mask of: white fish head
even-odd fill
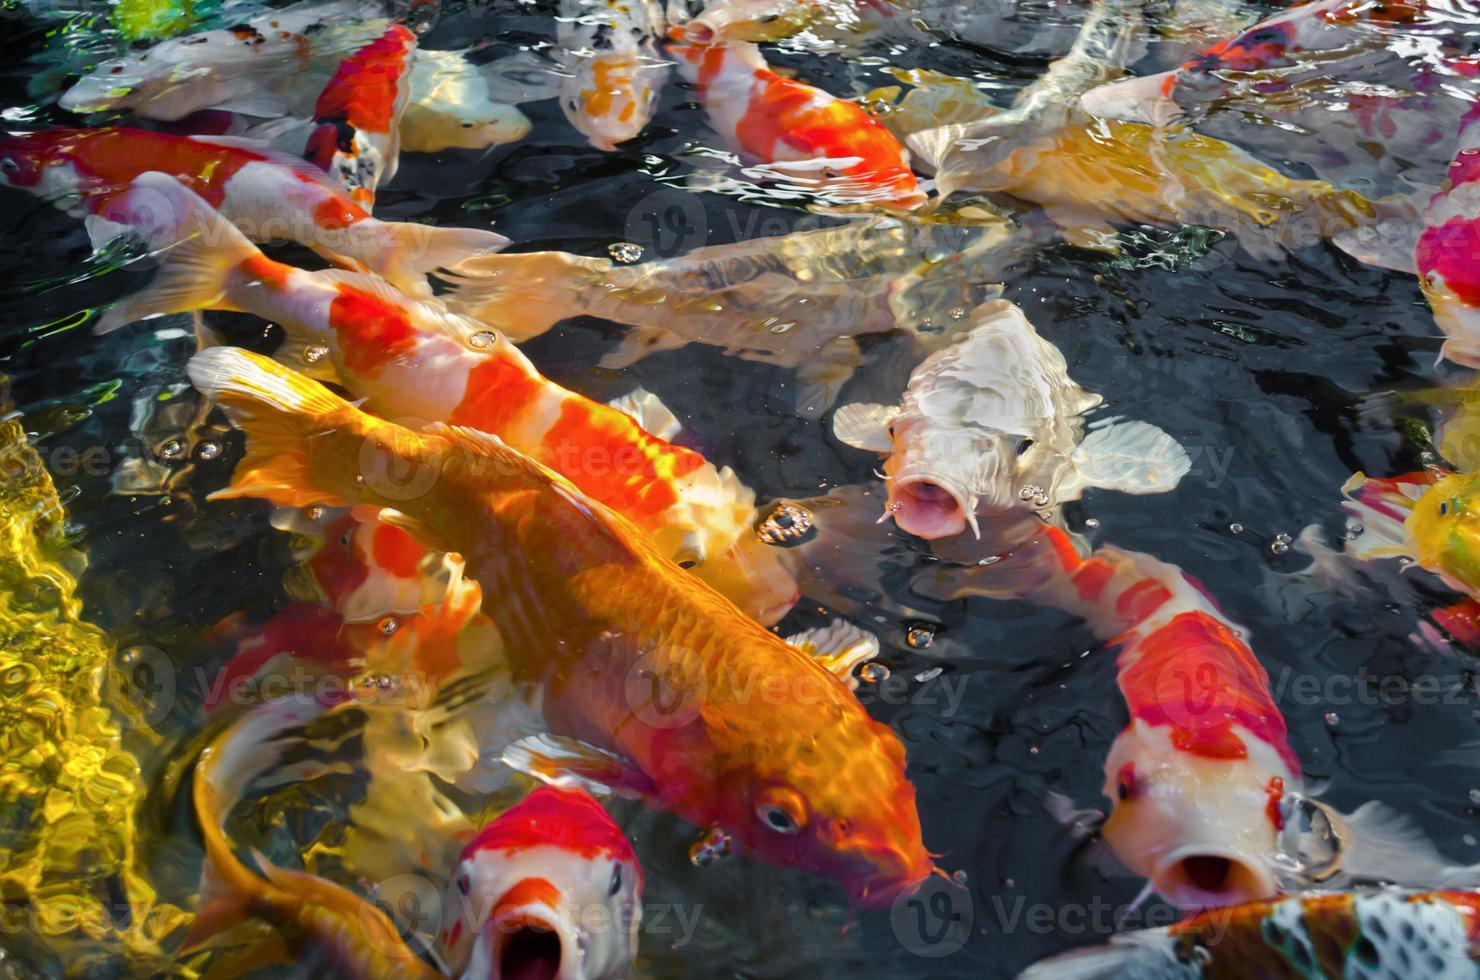
[[[124,57],[104,62],[82,77],[59,97],[58,104],[64,110],[80,113],[133,108],[147,99],[151,85],[151,79],[157,74],[158,66],[147,54]]]
[[[640,51],[615,51],[577,59],[571,76],[562,86],[561,103],[567,119],[595,148],[610,152],[619,144],[635,137],[650,121],[670,65],[645,55]]]
[[[978,512],[996,517],[1021,505],[1016,498],[1016,440],[1003,434],[968,427],[939,424],[912,412],[898,416],[893,423],[894,448],[884,467],[888,488],[887,513],[902,530],[928,540],[962,533],[969,526],[979,537]]]
[[[456,52],[419,52],[412,70],[410,96],[399,127],[403,150],[414,152],[437,152],[451,148],[477,150],[522,139],[532,127],[529,120],[515,105],[494,101],[490,98],[488,81],[482,72]]]
[[[1270,861],[1277,849],[1277,808],[1272,807],[1271,779],[1277,776],[1292,787],[1296,782],[1274,750],[1256,739],[1245,739],[1249,754],[1243,759],[1221,759],[1195,754],[1172,744],[1170,725],[1151,726],[1137,719],[1119,736],[1107,758],[1105,792],[1115,803],[1101,834],[1122,863],[1149,879],[1158,894],[1182,910],[1191,911],[1272,897],[1281,891]]]
[[[808,28],[826,12],[826,5],[820,0],[714,0],[705,6],[702,12],[683,26],[683,39],[691,43],[698,44],[724,43],[732,41],[763,42],[777,41],[794,35]]]

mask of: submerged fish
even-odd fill
[[[335,178],[357,204],[369,211],[379,184],[394,177],[398,164],[401,119],[409,97],[409,65],[416,49],[415,35],[401,24],[392,24],[381,37],[345,58],[320,95],[314,110],[314,128],[303,155]]]
[[[839,99],[811,85],[777,75],[768,67],[756,45],[740,42],[710,45],[674,43],[668,46],[686,80],[695,84],[711,127],[745,160],[764,164],[767,169],[832,200],[913,209],[927,200],[911,170],[909,153],[885,127],[855,103]]]
[[[607,151],[636,136],[652,117],[658,95],[671,65],[658,57],[656,45],[667,29],[659,0],[562,0],[557,25],[557,39],[564,52],[562,60],[569,77],[563,82],[560,100],[567,120],[597,148]]]
[[[1447,336],[1439,356],[1466,367],[1480,367],[1480,264],[1475,261],[1480,240],[1480,112],[1473,110],[1466,115],[1460,127],[1455,156],[1441,191],[1433,196],[1422,215],[1422,224],[1413,255],[1415,270],[1436,322]]]
[[[496,98],[486,69],[473,65],[459,52],[418,49],[412,65],[410,101],[402,118],[400,129],[403,151],[433,153],[452,148],[478,150],[522,139],[530,130],[532,123],[514,104]]]
[[[623,980],[631,976],[641,918],[643,874],[629,842],[604,809],[584,791],[542,786],[483,828],[463,851],[442,903],[445,908],[463,910],[439,935],[441,958],[451,975],[494,980]]]
[[[1474,977],[1480,970],[1475,938],[1480,929],[1480,892],[1455,889],[1418,891],[1384,888],[1335,893],[1317,892],[1209,910],[1166,928],[1115,935],[1106,946],[1073,951],[1037,963],[1019,975],[1020,980],[1241,980],[1254,977],[1309,978],[1420,976],[1433,979]]]
[[[902,746],[888,728],[872,720],[836,676],[759,625],[657,553],[634,526],[555,474],[482,432],[446,426],[419,433],[368,416],[315,383],[265,358],[235,349],[213,348],[191,360],[191,378],[248,432],[248,449],[225,496],[263,496],[285,506],[365,504],[396,506],[422,543],[460,552],[484,592],[484,608],[502,633],[516,680],[539,688],[544,723],[564,741],[542,739],[504,749],[504,756],[553,780],[575,777],[619,789],[703,827],[719,827],[744,848],[772,862],[833,878],[860,904],[882,905],[915,888],[933,869],[923,845]],[[393,502],[360,472],[364,446],[375,446],[396,465],[439,474],[423,494]],[[764,678],[770,694],[760,703],[746,678]]]
[[[742,358],[796,368],[806,386],[799,396],[799,409],[812,414],[825,409],[862,359],[853,337],[902,329],[923,338],[946,327],[995,291],[1005,272],[1036,237],[1032,231],[983,212],[973,224],[922,223],[877,216],[785,235],[697,248],[682,255],[631,266],[557,252],[490,255],[466,263],[448,279],[458,286],[452,306],[473,316],[501,324],[517,342],[544,332],[563,319],[589,314],[636,327],[601,363],[606,368],[626,367],[649,354],[694,343],[712,344]],[[517,310],[519,316],[501,320],[505,310]]]
[[[953,345],[930,356],[914,370],[900,405],[854,404],[841,407],[833,417],[833,435],[848,445],[889,455],[883,469],[889,491],[883,519],[892,518],[901,529],[927,539],[959,534],[969,526],[979,538],[978,513],[993,519],[1015,512],[1042,511],[1077,498],[1090,486],[1140,494],[1170,491],[1191,466],[1187,455],[1167,433],[1145,422],[1107,422],[1084,432],[1083,415],[1102,400],[1070,380],[1062,354],[1039,335],[1018,307],[999,299],[979,307],[972,316],[970,332]]]
[[[704,45],[736,41],[759,43],[782,40],[806,30],[820,28],[860,31],[892,18],[897,10],[892,0],[709,0],[699,14],[683,22],[680,26],[682,39],[690,43]]]
[[[472,256],[502,248],[508,240],[490,231],[375,220],[319,168],[252,142],[225,137],[184,137],[130,128],[105,128],[88,130],[58,129],[0,138],[0,183],[27,191],[88,219],[96,246],[119,231],[96,218],[110,197],[123,192],[141,175],[156,171],[184,182],[252,240],[290,238],[308,246],[338,265],[359,265],[414,293],[428,293],[425,276],[430,269],[454,265]],[[158,222],[170,219],[167,201],[155,201]]]
[[[418,425],[444,421],[493,433],[575,481],[590,495],[617,509],[651,535],[661,551],[721,587],[752,614],[774,622],[796,599],[795,583],[768,550],[743,544],[754,513],[754,496],[728,468],[719,470],[697,453],[648,432],[634,415],[653,414],[648,424],[672,434],[676,421],[650,396],[638,398],[631,412],[591,401],[544,378],[527,358],[500,333],[427,301],[410,300],[374,278],[352,272],[308,272],[270,260],[179,183],[156,173],[139,179],[129,193],[107,204],[107,213],[145,233],[164,252],[164,265],[146,290],[119,303],[97,327],[104,331],[149,315],[198,308],[246,310],[280,325],[287,336],[278,357],[344,385],[382,414]],[[415,475],[398,491],[413,496],[420,488]],[[382,482],[395,485],[397,478],[387,473]]]

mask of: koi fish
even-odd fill
[[[896,11],[894,4],[886,0],[746,0],[711,0],[698,15],[680,25],[684,42],[700,45],[734,42],[760,43],[778,41],[823,25],[843,30],[864,30],[892,17]]]
[[[273,701],[241,716],[202,752],[194,773],[192,799],[205,846],[200,909],[184,941],[183,951],[198,949],[213,939],[233,933],[252,917],[265,920],[277,930],[290,953],[312,948],[323,952],[347,975],[369,978],[435,978],[443,975],[409,947],[392,921],[373,903],[341,886],[305,871],[278,867],[259,852],[252,854],[259,870],[255,872],[239,858],[222,825],[254,779],[279,763],[283,752],[297,741],[293,731],[324,715],[332,706],[301,696]],[[260,964],[237,961],[231,975],[239,975]],[[252,957],[272,956],[270,949],[249,953]]]
[[[553,781],[582,780],[629,793],[702,827],[719,827],[751,854],[839,881],[857,903],[876,907],[914,889],[934,867],[924,848],[902,746],[887,727],[871,719],[836,675],[748,618],[717,593],[687,575],[656,551],[635,526],[561,477],[484,432],[442,425],[420,433],[368,416],[320,386],[258,354],[214,347],[191,360],[190,377],[248,433],[248,450],[224,496],[261,496],[284,506],[396,505],[402,522],[425,544],[464,555],[468,574],[483,587],[484,609],[499,628],[516,681],[539,689],[543,718],[553,736],[503,747],[502,759]],[[361,449],[377,445],[405,472],[436,466],[439,478],[426,492],[393,502],[359,472]],[[751,702],[742,675],[753,670],[773,688],[783,682],[797,695],[768,698],[764,711]],[[658,677],[681,696],[676,715],[656,687]]]
[[[842,100],[803,82],[783,78],[770,70],[756,46],[742,42],[705,46],[673,42],[668,47],[685,79],[696,86],[710,124],[741,157],[760,162],[775,173],[839,201],[863,202],[905,209],[920,207],[927,200],[911,169],[909,152],[875,119],[856,103]]]
[[[1113,937],[1106,946],[1072,951],[1040,962],[1019,974],[1019,980],[1157,980],[1174,977],[1190,980],[1219,980],[1254,977],[1330,978],[1360,975],[1406,974],[1419,962],[1426,977],[1468,977],[1480,970],[1475,938],[1480,929],[1480,892],[1456,889],[1427,891],[1381,888],[1335,893],[1321,892],[1253,902],[1206,911],[1166,928],[1131,932]]]
[[[511,980],[548,977],[552,980],[623,980],[631,975],[642,911],[643,874],[630,844],[603,807],[583,791],[542,786],[483,828],[463,851],[444,898],[443,907],[464,910],[439,935],[439,950],[450,975]]]
[[[288,337],[277,356],[347,387],[387,417],[465,425],[496,434],[580,483],[585,492],[618,509],[649,533],[663,552],[726,591],[753,614],[773,623],[796,602],[795,584],[772,551],[745,542],[754,512],[754,497],[729,468],[717,469],[700,455],[647,430],[636,416],[652,415],[647,424],[671,437],[678,423],[652,396],[638,397],[628,410],[596,403],[549,381],[499,332],[428,302],[409,300],[371,277],[345,272],[307,272],[270,260],[183,186],[162,175],[147,175],[108,208],[134,227],[137,206],[167,201],[163,222],[141,230],[162,246],[175,242],[150,288],[114,307],[97,327],[101,332],[161,311],[203,307],[247,310],[281,325]]]
[[[416,49],[415,34],[400,24],[392,24],[381,37],[345,58],[321,94],[314,109],[314,128],[303,155],[337,180],[355,202],[367,211],[373,206],[375,192],[381,182],[392,179],[397,169],[401,119],[408,101],[409,87],[408,65]]]
[[[1083,96],[1082,107],[1096,116],[1164,125],[1189,121],[1201,131],[1237,142],[1254,152],[1309,164],[1321,177],[1374,198],[1396,190],[1433,192],[1452,154],[1454,133],[1475,96],[1472,42],[1463,26],[1477,24],[1474,13],[1446,4],[1352,0],[1313,0],[1258,22],[1244,32],[1197,53],[1176,70],[1101,86]],[[1375,144],[1384,151],[1375,158],[1370,148]]]
[[[851,446],[888,455],[884,470],[888,493],[883,520],[892,518],[901,529],[927,539],[959,534],[969,525],[980,538],[979,512],[992,519],[1016,512],[1042,511],[1078,497],[1086,488],[1099,487],[1140,495],[1171,490],[1190,468],[1190,459],[1170,435],[1145,422],[1112,422],[1093,427],[1086,437],[1081,416],[1103,400],[1070,380],[1062,354],[1036,332],[1019,307],[998,299],[974,310],[970,332],[951,346],[930,356],[913,371],[900,405],[850,404],[837,409],[832,425],[835,438]]]
[[[371,6],[353,1],[301,3],[252,18],[239,25],[167,40],[145,50],[101,63],[60,97],[59,106],[72,112],[129,111],[142,118],[174,122],[204,109],[223,109],[261,118],[293,117],[289,132],[298,135],[297,120],[311,118],[316,101],[342,59],[382,36],[392,25]],[[418,50],[411,55],[410,89],[399,129],[401,148],[409,152],[437,152],[450,148],[481,149],[523,138],[531,124],[514,106],[493,99],[489,66],[473,66],[462,52]],[[281,130],[274,127],[258,131],[263,139]]]
[[[1131,719],[1106,757],[1104,792],[1114,803],[1099,833],[1123,865],[1150,880],[1151,889],[1179,908],[1193,910],[1273,897],[1293,887],[1334,887],[1358,881],[1391,881],[1421,886],[1431,880],[1475,881],[1480,869],[1449,866],[1407,819],[1373,800],[1345,815],[1310,797],[1265,671],[1245,639],[1249,631],[1227,619],[1202,584],[1179,568],[1143,554],[1103,546],[1084,558],[1063,529],[1040,527],[993,565],[969,568],[929,593],[951,598],[976,594],[1021,599],[1078,616],[1104,641],[1119,647],[1116,679]]]
[[[607,151],[636,136],[652,117],[656,100],[671,65],[658,57],[655,45],[666,29],[663,11],[656,0],[561,0],[556,37],[564,53],[561,61],[569,74],[562,87],[560,99],[566,118],[595,148]]]
[[[289,236],[339,265],[360,265],[409,292],[427,294],[426,271],[456,264],[476,254],[505,247],[508,239],[489,231],[467,228],[440,228],[416,223],[384,222],[373,218],[317,167],[251,142],[227,137],[185,137],[129,128],[103,128],[90,130],[59,129],[0,138],[0,181],[55,203],[73,214],[87,215],[96,245],[117,233],[117,229],[96,221],[100,208],[144,173],[160,172],[184,182],[248,236],[263,241]]]
[[[934,327],[953,321],[952,310],[972,308],[991,295],[1006,269],[1039,237],[1035,229],[980,211],[954,225],[916,223],[875,216],[835,226],[729,244],[699,247],[679,256],[630,266],[558,252],[505,254],[471,260],[445,279],[457,286],[454,307],[479,319],[497,318],[500,310],[519,309],[518,322],[509,324],[510,337],[518,342],[544,332],[563,319],[584,315],[598,316],[636,328],[600,363],[607,368],[625,367],[652,353],[696,343],[715,345],[738,357],[796,369],[802,382],[797,409],[808,414],[824,411],[863,359],[853,336],[904,329],[923,339]]]
[[[1461,124],[1455,156],[1442,189],[1433,196],[1422,216],[1422,227],[1412,256],[1422,290],[1437,323],[1447,336],[1439,356],[1466,367],[1480,367],[1480,277],[1474,260],[1476,243],[1480,243],[1480,198],[1476,198],[1480,182],[1480,112],[1471,111]]]

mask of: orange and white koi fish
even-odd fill
[[[642,911],[643,874],[630,843],[602,806],[583,791],[542,786],[483,828],[463,850],[442,904],[458,912],[439,934],[440,955],[450,975],[493,980],[623,980],[631,975]]]
[[[742,42],[697,46],[673,41],[668,47],[685,79],[696,85],[710,124],[742,159],[761,163],[790,181],[808,186],[833,199],[911,209],[921,206],[927,199],[911,170],[909,153],[888,130],[856,103],[839,99],[811,85],[779,76],[767,66],[757,46]]]
[[[138,176],[152,171],[171,175],[215,207],[248,237],[262,242],[282,237],[302,242],[334,263],[364,267],[409,292],[428,293],[424,274],[435,268],[454,265],[472,256],[501,249],[508,239],[489,231],[467,228],[441,228],[416,223],[384,222],[373,218],[319,168],[256,143],[227,137],[186,137],[128,128],[105,128],[89,130],[57,129],[0,138],[0,181],[58,204],[70,212],[95,217],[109,197],[125,191]],[[93,234],[105,238],[118,230],[104,227]]]
[[[297,742],[293,731],[324,715],[332,706],[301,695],[270,702],[241,716],[204,750],[196,766],[192,797],[205,848],[199,911],[183,944],[187,951],[205,946],[209,941],[226,938],[252,918],[264,920],[279,933],[286,950],[259,949],[248,954],[258,962],[235,961],[231,976],[246,973],[265,958],[288,959],[312,949],[324,954],[347,975],[362,978],[429,980],[443,975],[407,945],[393,922],[375,904],[341,886],[306,871],[277,867],[260,853],[253,853],[259,871],[253,871],[239,858],[225,830],[224,822],[254,780],[279,763],[283,750]]]
[[[1078,497],[1091,486],[1138,494],[1163,492],[1173,489],[1191,465],[1185,452],[1168,433],[1146,422],[1109,422],[1085,434],[1082,416],[1103,400],[1071,380],[1062,354],[1039,335],[1018,306],[995,299],[972,312],[969,332],[953,345],[931,355],[914,370],[899,406],[860,403],[841,406],[833,417],[833,432],[840,442],[888,455],[883,469],[889,493],[881,520],[892,519],[901,529],[927,539],[959,534],[969,526],[980,537],[978,513],[990,520],[1016,512],[1041,511]]]
[[[580,780],[622,791],[702,827],[717,828],[760,858],[838,880],[857,904],[882,906],[915,888],[934,868],[924,846],[902,745],[887,727],[871,719],[838,676],[761,626],[659,553],[636,526],[556,474],[484,432],[447,425],[418,432],[369,416],[321,386],[259,355],[232,348],[211,348],[191,360],[190,378],[248,433],[248,450],[224,496],[260,496],[284,506],[394,505],[422,544],[460,553],[483,590],[483,607],[501,633],[514,680],[538,692],[543,721],[553,736],[506,746],[501,758],[553,781]],[[361,472],[362,449],[374,445],[401,472],[434,472],[439,476],[423,493],[392,501],[380,481]],[[746,678],[765,678],[768,697],[758,704]]]
[[[415,35],[401,24],[392,24],[383,35],[344,60],[321,94],[314,108],[314,128],[303,155],[337,180],[361,208],[371,210],[379,183],[392,179],[396,171],[400,145],[400,125],[409,97],[409,69],[416,47]]]
[[[560,59],[569,75],[562,85],[560,101],[568,121],[598,149],[608,151],[636,136],[652,117],[658,94],[672,65],[659,57],[655,45],[665,32],[664,12],[657,0],[562,0],[557,25],[557,39],[564,53]]]
[[[634,415],[653,415],[647,425],[671,436],[677,421],[649,397],[638,397],[631,412],[596,403],[549,381],[500,333],[428,302],[409,300],[373,278],[352,272],[307,272],[270,260],[183,186],[162,175],[146,175],[106,210],[163,246],[175,242],[151,287],[114,307],[97,327],[104,331],[148,315],[197,308],[246,310],[281,325],[289,336],[278,356],[346,386],[384,416],[469,426],[495,434],[572,479],[590,495],[615,508],[652,535],[663,552],[720,587],[753,614],[773,623],[797,600],[796,588],[779,559],[749,535],[755,497],[728,468],[719,470],[694,451],[673,444],[644,427]]]

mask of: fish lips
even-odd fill
[[[1153,886],[1158,894],[1184,911],[1197,911],[1269,898],[1280,893],[1279,883],[1265,861],[1234,848],[1211,843],[1190,843],[1169,852],[1158,863],[1152,875]]]
[[[583,980],[580,941],[573,924],[566,915],[540,901],[513,907],[502,907],[484,923],[480,930],[473,955],[462,977],[481,980]]]
[[[920,538],[933,539],[961,534],[969,525],[978,538],[980,534],[975,513],[977,497],[957,482],[933,473],[918,472],[894,475],[889,481],[886,517],[891,517],[899,528]]]

